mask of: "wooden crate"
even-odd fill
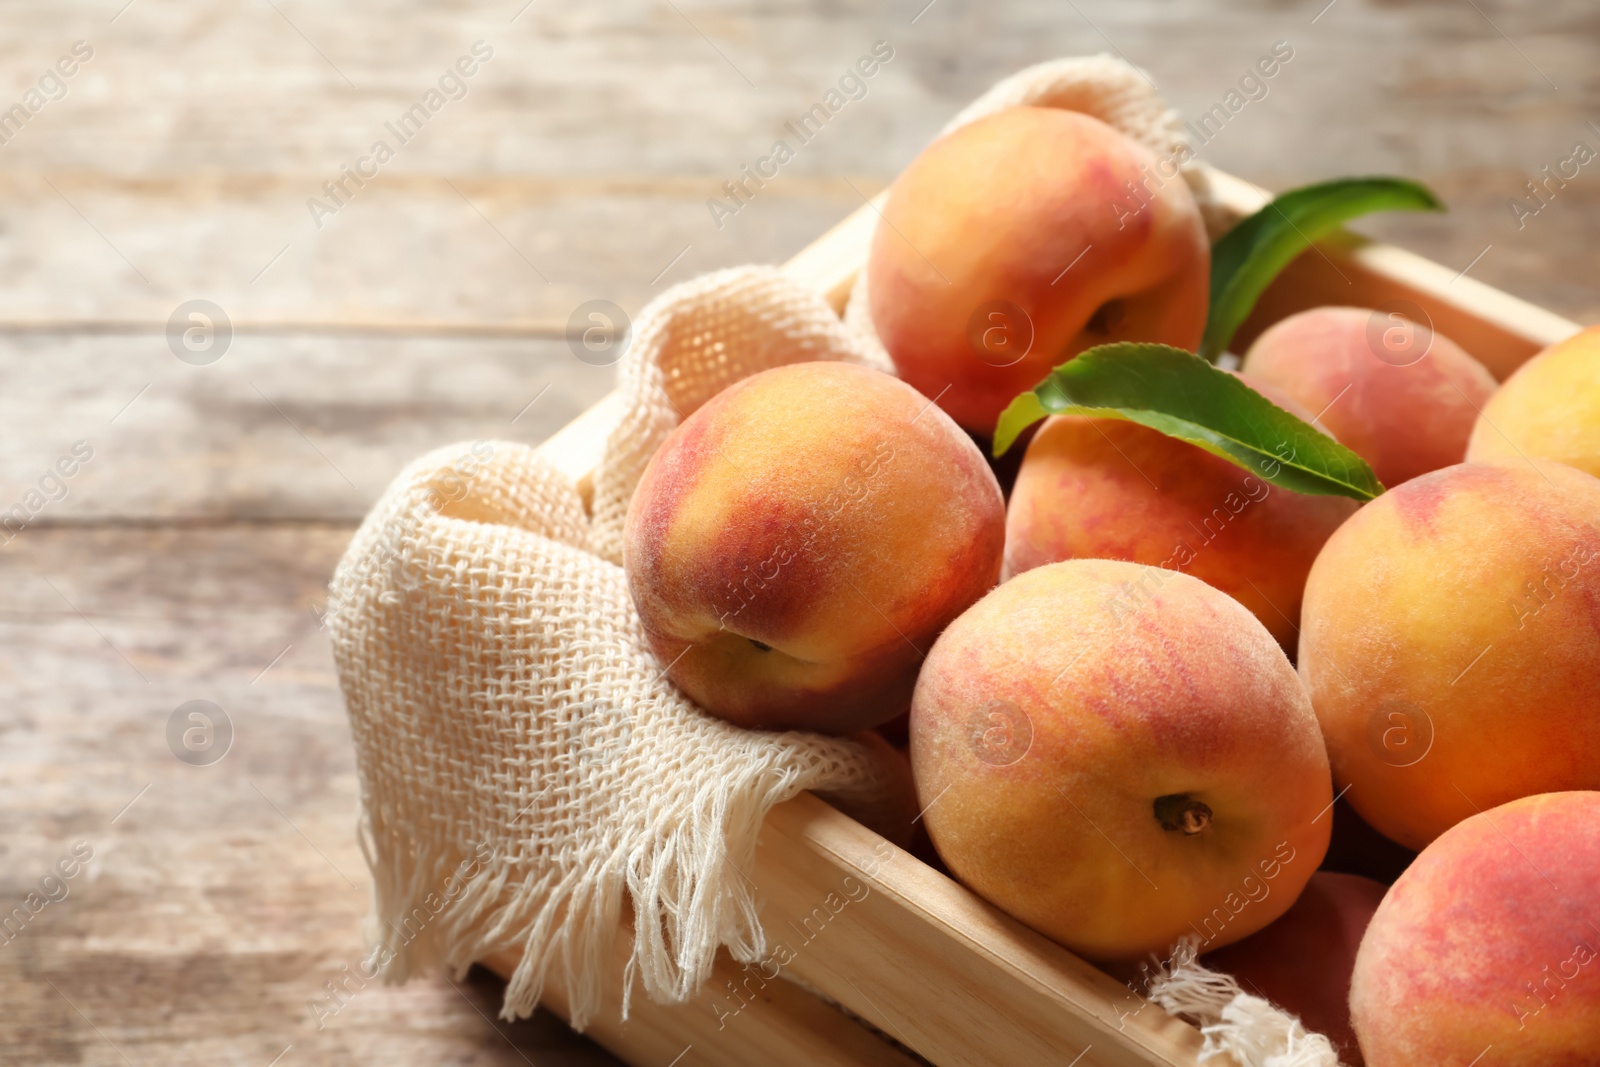
[[[808,794],[769,814],[754,869],[745,872],[756,888],[768,937],[793,947],[797,955],[774,981],[723,956],[708,987],[691,1003],[666,1008],[636,997],[628,1023],[619,1019],[620,973],[629,945],[620,943],[610,982],[613,998],[587,1032],[622,1059],[640,1067],[905,1065],[917,1062],[905,1049],[940,1067],[1055,1063],[1083,1067],[1193,1065],[1201,1041],[1197,1029],[1145,1003],[1128,987],[1005,915],[955,882]],[[1411,301],[1501,379],[1538,350],[1577,331],[1578,325],[1406,251],[1342,234],[1303,254],[1270,288],[1235,342],[1241,348],[1267,325],[1303,308],[1332,304],[1374,307],[1395,300]],[[878,210],[867,204],[786,264],[786,272],[819,290],[841,311],[864,259]],[[586,490],[617,412],[615,396],[605,399],[546,442],[541,451]],[[1212,171],[1213,182],[1228,209],[1240,218],[1260,208],[1268,197],[1249,183]],[[545,997],[545,1006],[564,1016],[563,994],[557,989]],[[485,962],[506,974],[515,959],[499,958]],[[836,910],[821,908],[833,893]]]

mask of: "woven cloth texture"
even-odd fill
[[[533,448],[498,440],[445,447],[414,461],[390,486],[356,533],[331,582],[329,627],[357,750],[362,802],[361,835],[376,884],[370,935],[381,974],[394,982],[437,962],[464,971],[473,961],[509,952],[521,958],[507,986],[502,1013],[510,1019],[531,1012],[552,975],[567,989],[573,1025],[582,1028],[595,1012],[623,918],[631,911],[633,946],[624,981],[657,1001],[683,1001],[702,985],[720,945],[747,963],[768,953],[747,881],[760,825],[768,809],[806,789],[817,791],[871,824],[906,826],[914,810],[903,760],[872,734],[853,739],[741,730],[703,713],[677,692],[650,654],[620,566],[620,534],[626,503],[649,455],[673,425],[729,383],[767,367],[803,360],[867,358],[823,298],[771,268],[740,268],[676,286],[643,312],[619,373],[625,411],[596,474],[592,522],[577,489]]]
[[[1169,957],[1146,968],[1148,999],[1169,1013],[1186,1018],[1199,1025],[1204,1039],[1197,1058],[1200,1063],[1236,1064],[1240,1067],[1340,1067],[1341,1060],[1332,1042],[1325,1036],[1308,1031],[1297,1018],[1260,997],[1244,992],[1234,977],[1209,970],[1198,962],[1198,938],[1192,935],[1177,944]],[[1306,960],[1306,966],[1317,966],[1316,961]]]

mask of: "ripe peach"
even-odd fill
[[[1323,743],[1307,698],[1282,650],[1242,605],[1191,576],[1117,561],[1075,560],[1037,568],[1004,583],[952,623],[933,647],[917,683],[911,718],[911,757],[924,820],[940,855],[958,879],[1016,918],[1088,958],[1126,961],[1166,949],[1192,931],[1219,947],[1258,930],[1287,910],[1320,861],[1329,840],[1331,785]],[[1128,614],[1114,606],[1135,584],[1147,591],[1140,608]]]
[[[1252,344],[1241,365],[1245,374],[1282,389],[1315,414],[1332,435],[1367,461],[1384,485],[1392,487],[1421,474],[1462,461],[1475,418],[1497,386],[1490,372],[1447,337],[1395,314],[1350,307],[1321,307],[1298,313],[1271,326]]]
[[[1468,463],[1422,475],[1368,503],[1329,540],[1307,580],[1298,665],[1325,733],[1336,779],[1359,814],[1380,832],[1415,850],[1474,812],[1539,792],[1600,787],[1600,538],[1600,479],[1552,462],[1533,468]]]
[[[1203,957],[1202,965],[1234,976],[1245,991],[1263,997],[1300,1018],[1308,1030],[1328,1037],[1349,1067],[1362,1067],[1362,1060],[1350,1022],[1349,997],[1352,973],[1363,934],[1387,890],[1381,883],[1355,875],[1316,871],[1293,906],[1273,923],[1247,938]]]
[[[954,423],[915,390],[890,376],[854,365],[819,361],[772,369],[740,381],[708,401],[672,432],[652,458],[630,504],[624,535],[624,566],[649,644],[673,682],[703,708],[741,726],[847,731],[883,723],[906,710],[918,666],[939,630],[998,581],[1004,522],[1001,492],[980,451]]]
[[[1489,400],[1473,429],[1467,455],[1469,459],[1494,462],[1536,457],[1557,461],[1600,477],[1600,327],[1591,327],[1548,348],[1517,370]]]
[[[1029,445],[1010,498],[1007,517],[1006,574],[1016,574],[1047,563],[1082,557],[1118,559],[1187,572],[1232,596],[1250,609],[1286,649],[1294,649],[1304,579],[1324,542],[1356,509],[1356,502],[1342,497],[1306,495],[1275,487],[1256,473],[1148,427],[1122,420],[1059,416],[1047,420]],[[1125,603],[1131,611],[1138,594],[1131,589]],[[1279,453],[1288,458],[1292,444]]]
[[[900,176],[891,188],[866,264],[872,321],[903,379],[937,401],[964,427],[981,436],[992,435],[999,412],[1017,395],[1037,385],[1053,367],[1088,347],[1112,341],[1154,341],[1194,350],[1204,330],[1209,289],[1209,243],[1195,200],[1176,168],[1107,124],[1083,114],[1054,108],[1016,107],[983,118],[935,140]]]
[[[1600,1062],[1600,844],[1600,792],[1564,792],[1527,797],[1472,816],[1441,835],[1394,884],[1373,918],[1356,958],[1350,1001],[1353,1024],[1369,1067],[1411,1067],[1428,1064],[1494,1067],[1592,1067]]]

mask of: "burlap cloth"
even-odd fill
[[[602,977],[627,909],[635,919],[623,1003],[637,984],[653,1001],[682,1002],[702,986],[720,946],[745,963],[765,958],[767,946],[744,870],[752,863],[759,828],[770,807],[809,789],[892,835],[914,814],[905,763],[873,735],[845,738],[741,731],[700,711],[673,688],[648,650],[619,564],[627,503],[649,457],[673,427],[726,385],[765,368],[809,360],[844,360],[890,369],[856,295],[843,323],[820,296],[770,267],[718,271],[675,287],[641,311],[619,370],[621,413],[593,479],[592,509],[554,467],[526,445],[501,441],[455,445],[424,455],[402,471],[358,529],[331,582],[329,629],[355,741],[361,790],[360,836],[376,883],[368,933],[379,972],[394,983],[437,963],[463,972],[474,961],[511,950],[521,957],[504,993],[503,1017],[528,1015],[552,977],[566,987],[573,1027],[582,1029],[600,1005]],[[1093,114],[1169,158],[1183,145],[1182,126],[1143,74],[1117,59],[1102,56],[1045,63],[1008,78],[960,114],[952,127],[1016,103],[1066,107]],[[1160,974],[1151,999],[1207,1024],[1208,1053],[1263,1067],[1337,1064],[1328,1044],[1256,999],[1243,1023],[1236,986],[1195,966],[1191,954]],[[1185,177],[1211,212],[1202,172],[1188,164]]]

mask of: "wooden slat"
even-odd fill
[[[813,796],[803,795],[769,813],[753,878],[766,900],[762,920],[769,937],[796,949],[789,974],[848,1007],[942,1067],[988,1067],[999,1064],[1075,1062],[1085,1067],[1143,1067],[1194,1064],[1201,1037],[1194,1028],[1145,1003],[1121,983],[1006,915],[977,896]],[[834,916],[825,902],[830,894],[848,901]]]
[[[351,977],[367,953],[361,935],[371,889],[354,826],[360,783],[328,639],[315,613],[326,597],[326,579],[351,538],[350,526],[269,523],[189,528],[26,529],[0,548],[0,731],[7,759],[0,775],[0,903],[6,916],[78,840],[93,848],[94,859],[66,885],[71,892],[0,938],[0,1064],[18,1067],[135,1067],[190,1064],[307,1067],[378,1064],[384,1067],[620,1067],[546,1012],[510,1025],[495,1019],[504,984],[480,971],[457,983],[435,969],[398,988]],[[171,711],[193,698],[216,702],[231,719],[234,741],[223,761],[202,768],[183,764],[168,749],[164,726]],[[345,1007],[328,1017],[312,1005],[334,1006],[327,982],[344,983]]]
[[[754,869],[746,873],[756,889],[768,942],[767,965],[740,966],[723,954],[701,994],[684,1005],[662,1006],[636,996],[628,1024],[619,1022],[621,972],[632,942],[621,937],[606,981],[607,1001],[587,1033],[597,1042],[633,1065],[666,1063],[692,1043],[701,1063],[739,1067],[754,1062],[792,1066],[910,1064],[908,1057],[790,980],[817,991],[940,1067],[966,1067],[1070,1061],[1085,1067],[1192,1067],[1201,1041],[1196,1029],[1148,1005],[1116,980],[1017,922],[849,817],[807,793],[775,808],[767,817]],[[543,1005],[567,1018],[566,1000],[559,989],[547,993]],[[512,953],[485,961],[495,972],[508,975],[518,959]]]
[[[842,314],[857,276],[863,265],[883,204],[887,201],[888,193],[885,189],[833,227],[817,240],[790,259],[784,266],[785,272],[805,282],[824,295],[837,312]]]
[[[581,363],[563,339],[236,336],[216,363],[192,367],[174,358],[163,336],[0,336],[0,366],[17,366],[0,391],[0,512],[19,503],[57,459],[81,438],[95,454],[70,480],[66,497],[35,508],[31,525],[124,521],[331,521],[355,524],[403,465],[432,448],[473,439],[539,442],[568,426],[610,389],[615,368]]]
[[[600,1011],[585,1032],[589,1038],[630,1064],[659,1067],[680,1062],[701,1067],[746,1067],[757,1063],[774,1067],[915,1067],[916,1060],[845,1013],[790,982],[754,977],[722,951],[702,992],[684,1005],[661,1006],[636,993],[626,1023],[620,1018],[622,974],[633,943],[626,929],[618,941],[604,981],[605,997]],[[571,1018],[565,991],[557,984],[546,989],[540,1005],[565,1020]],[[511,952],[483,962],[500,975],[509,975],[520,955]],[[742,1001],[725,992],[730,984],[742,990]]]
[[[577,486],[587,507],[592,504],[592,475],[603,457],[607,434],[620,417],[622,401],[619,394],[612,391],[543,443],[539,449],[540,453]]]

